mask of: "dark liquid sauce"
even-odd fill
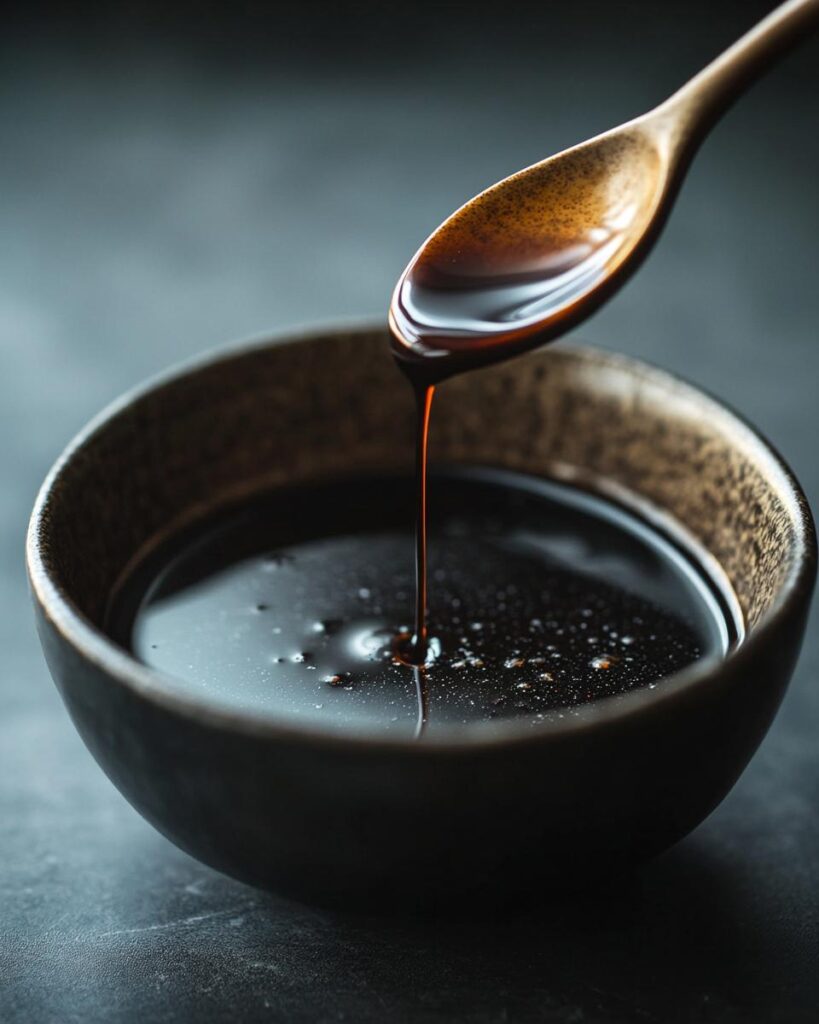
[[[413,536],[407,513],[416,495],[412,479],[368,477],[282,491],[240,507],[155,552],[127,582],[109,614],[109,631],[142,660],[166,673],[169,688],[275,716],[276,720],[410,736],[419,731],[419,717],[428,715],[430,731],[491,719],[519,719],[530,722],[576,713],[578,705],[648,686],[704,656],[721,656],[737,635],[714,587],[690,560],[629,512],[572,488],[497,470],[460,470],[432,478],[435,496],[429,520],[430,617],[424,670],[405,664],[411,635]]]

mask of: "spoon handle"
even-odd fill
[[[819,22],[819,0],[789,0],[775,9],[674,94],[657,110],[675,122],[679,140],[698,142],[732,103],[750,84]]]

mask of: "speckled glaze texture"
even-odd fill
[[[230,351],[130,395],[91,426],[65,454],[45,484],[32,518],[27,555],[41,636],[49,665],[80,733],[107,773],[139,810],[176,843],[217,868],[249,881],[326,902],[387,901],[396,894],[434,900],[473,890],[514,888],[526,863],[556,870],[561,885],[585,870],[609,870],[660,850],[693,828],[728,791],[770,725],[797,655],[817,565],[813,524],[800,490],[784,465],[754,432],[718,403],[667,374],[619,356],[583,349],[553,349],[453,380],[440,389],[432,419],[432,460],[481,463],[572,480],[615,496],[704,553],[731,584],[748,629],[745,642],[723,662],[697,665],[655,689],[587,706],[577,718],[536,729],[491,725],[416,744],[366,735],[347,738],[282,728],[278,723],[171,696],[158,676],[107,641],[100,628],[110,593],[130,564],[163,536],[220,505],[277,485],[413,464],[413,400],[390,356],[385,329],[328,332]]]
[[[499,268],[519,268],[548,254],[578,247],[590,239],[592,232],[622,232],[624,236],[639,235],[654,208],[666,174],[656,141],[647,128],[637,127],[587,143],[521,171],[494,186],[466,204],[440,227],[425,246],[423,263],[440,263],[447,269],[456,255],[464,276],[471,276],[488,265]],[[622,219],[638,198],[642,200],[628,220]],[[612,221],[620,214],[616,228]]]

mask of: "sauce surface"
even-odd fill
[[[255,709],[285,720],[411,736],[419,728],[419,673],[402,660],[400,645],[410,634],[413,591],[412,479],[374,477],[279,492],[242,507],[157,551],[129,581],[112,608],[111,632],[143,661],[165,672],[170,687],[202,695],[229,706]],[[429,540],[430,617],[424,678],[430,731],[490,719],[536,720],[569,713],[580,704],[649,686],[705,655],[722,655],[734,634],[712,585],[692,562],[634,516],[609,503],[563,486],[508,472],[476,470],[435,476]]]

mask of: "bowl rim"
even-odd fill
[[[282,345],[296,344],[355,333],[372,334],[388,330],[381,319],[336,318],[259,334],[211,348],[155,374],[110,402],[72,438],[50,469],[37,494],[26,534],[26,563],[32,597],[47,621],[76,653],[139,698],[206,727],[284,743],[298,743],[361,751],[388,751],[414,756],[451,753],[538,743],[622,722],[691,694],[728,669],[740,670],[751,663],[784,621],[810,599],[817,571],[816,529],[807,498],[789,465],[767,438],[732,407],[706,389],[645,360],[583,343],[559,347],[580,364],[615,367],[665,388],[673,388],[709,402],[729,422],[740,429],[757,450],[765,471],[775,473],[779,490],[789,498],[792,519],[797,525],[798,554],[771,607],[738,645],[725,655],[705,657],[663,680],[663,685],[652,689],[646,687],[572,708],[566,715],[521,723],[515,720],[472,723],[425,735],[421,741],[411,736],[391,737],[360,727],[347,732],[314,724],[302,725],[251,709],[231,708],[193,694],[174,691],[165,674],[138,661],[87,618],[52,577],[47,561],[48,510],[52,492],[77,455],[121,413],[150,393],[172,385],[187,376]]]

